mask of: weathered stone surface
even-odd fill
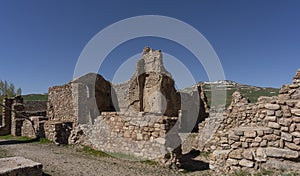
[[[245,149],[242,154],[243,158],[250,160],[253,160],[253,155],[254,151],[251,149]]]
[[[273,110],[267,110],[267,116],[274,116],[275,115],[275,111]]]
[[[279,124],[285,126],[285,127],[289,127],[291,125],[292,121],[293,120],[289,119],[282,118],[279,120]]]
[[[250,168],[254,166],[254,162],[244,159],[243,158],[240,162],[239,160],[239,165],[246,167],[249,167]]]
[[[296,136],[294,137],[300,138],[300,132],[292,132],[291,135]]]
[[[297,123],[300,123],[300,117],[296,117],[292,118],[293,121]]]
[[[285,146],[286,146],[291,149],[293,150],[300,151],[300,146],[296,144],[288,142],[285,142]]]
[[[268,122],[268,127],[275,129],[280,129],[280,125],[278,123],[274,122]]]
[[[227,160],[227,164],[235,166],[239,164],[239,160],[234,159],[230,158],[228,159]]]
[[[265,149],[265,152],[267,156],[274,157],[287,158],[289,159],[294,158],[298,158],[299,155],[297,151],[295,151],[287,149],[282,149],[273,147],[269,147]]]
[[[291,134],[284,132],[281,133],[281,138],[286,141],[292,141],[293,140],[293,136]]]
[[[255,160],[261,162],[262,161],[266,161],[267,159],[266,149],[264,148],[257,148],[256,153]]]
[[[242,158],[243,149],[239,148],[239,149],[234,150],[229,153],[229,157],[235,159],[242,159],[243,157]]]
[[[262,167],[270,169],[276,169],[280,170],[293,171],[300,172],[299,163],[297,162],[293,162],[285,160],[284,161],[273,159],[268,159],[266,163],[262,165]]]
[[[291,112],[293,115],[300,116],[300,109],[291,109]]]
[[[266,116],[265,120],[268,121],[276,122],[277,121],[277,117],[275,116]]]
[[[271,110],[279,110],[280,109],[280,105],[276,104],[271,104],[269,103],[265,105],[265,108]]]
[[[41,176],[43,175],[42,171],[42,167],[43,167],[41,163],[38,163],[22,157],[11,157],[9,158],[1,158],[0,161],[0,175],[7,176]]]
[[[254,142],[258,142],[258,143],[262,141],[263,140],[262,137],[256,137],[254,140]]]
[[[293,142],[297,145],[299,145],[300,143],[300,138],[294,138]]]
[[[234,130],[234,134],[237,136],[243,136],[244,135],[244,131],[240,130]]]
[[[245,137],[255,138],[257,133],[255,132],[257,131],[245,131],[244,134]]]

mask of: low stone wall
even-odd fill
[[[164,163],[178,161],[181,156],[181,147],[180,145],[181,141],[178,135],[178,130],[177,117],[169,117],[158,114],[139,112],[141,113],[128,113],[106,112],[102,112],[102,114],[95,120],[94,125],[83,125],[81,126],[94,148],[103,151],[115,153],[122,153],[128,155],[130,155],[144,159],[158,160]]]
[[[73,124],[72,122],[51,121],[50,121],[46,121],[44,124],[45,137],[50,140],[56,143],[57,144],[68,144],[68,139],[71,133],[72,128]]]
[[[267,168],[286,169],[292,170],[299,171],[300,167],[294,167],[295,165],[299,165],[300,158],[299,157],[300,146],[299,145],[299,132],[294,132],[290,134],[282,132],[276,128],[260,127],[255,128],[243,127],[233,129],[228,133],[223,136],[220,141],[221,145],[228,146],[228,150],[215,150],[211,158],[210,163],[210,168],[216,170],[226,171],[239,169],[242,168],[255,168],[257,169],[262,167]],[[279,165],[279,168],[275,165],[270,164],[270,160],[274,162],[275,159],[285,160],[285,165]]]
[[[216,171],[229,171],[242,168],[251,169],[257,169],[263,167],[267,168],[286,169],[300,171],[299,165],[300,161],[300,83],[300,71],[299,69],[292,85],[284,85],[280,91],[278,97],[259,97],[257,104],[251,104],[238,93],[234,93],[232,103],[226,112],[220,113],[217,118],[211,117],[205,120],[199,127],[203,133],[206,130],[213,133],[208,137],[201,133],[198,136],[195,147],[202,151],[212,151],[213,153],[210,157],[210,168]],[[218,122],[215,128],[209,128],[214,122]],[[202,145],[203,139],[208,140]],[[297,74],[299,77],[296,81]]]
[[[44,124],[48,119],[47,117],[43,116],[32,116],[28,118],[30,119],[25,119],[23,122],[23,124],[21,130],[21,135],[33,138],[37,138],[38,137],[43,138],[45,137]]]

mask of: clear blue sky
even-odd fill
[[[0,79],[9,81],[22,88],[24,93],[47,93],[48,87],[66,83],[72,79],[75,66],[78,58],[83,48],[92,37],[107,26],[120,20],[139,15],[163,15],[179,19],[189,24],[201,32],[208,40],[214,48],[220,59],[227,79],[247,84],[262,86],[279,87],[283,84],[290,83],[296,71],[300,66],[300,0],[225,0],[196,0],[178,1],[174,0],[128,1],[119,1],[111,0],[107,1],[61,0],[0,0]],[[110,81],[116,69],[125,59],[142,51],[144,46],[149,46],[155,49],[160,49],[177,57],[190,69],[197,81],[207,81],[207,76],[200,64],[195,62],[191,53],[180,45],[164,39],[146,37],[129,41],[121,45],[112,52],[101,67],[99,72]]]

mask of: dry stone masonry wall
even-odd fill
[[[99,150],[114,153],[121,153],[134,156],[143,159],[149,159],[158,160],[164,163],[173,161],[174,162],[180,158],[181,152],[181,141],[178,132],[178,128],[177,117],[169,117],[158,114],[139,112],[140,113],[130,112],[102,112],[101,116],[96,119],[94,125],[82,125],[82,129],[86,129],[84,131],[93,145],[93,147]]]
[[[217,171],[230,171],[243,168],[250,169],[266,168],[287,169],[296,171],[300,170],[300,119],[300,68],[294,77],[293,84],[289,85],[284,85],[281,89],[277,97],[260,97],[257,103],[253,104],[250,103],[238,93],[233,93],[233,100],[231,105],[225,113],[219,113],[219,118],[207,118],[203,123],[199,125],[200,133],[196,142],[196,147],[201,150],[211,151],[213,152],[210,158],[210,168]],[[201,133],[210,126],[212,119],[220,124],[215,129],[210,137],[205,138],[205,134]],[[201,140],[207,139],[205,145],[202,145]]]

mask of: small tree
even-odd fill
[[[22,89],[20,88],[18,88],[16,94],[17,95],[21,95],[22,93]]]

